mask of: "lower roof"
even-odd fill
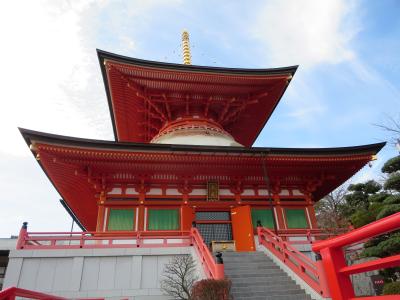
[[[151,184],[167,183],[179,185],[184,178],[194,184],[205,184],[209,178],[220,180],[221,185],[231,185],[233,180],[240,180],[243,185],[265,184],[265,176],[268,175],[271,186],[279,185],[300,188],[311,183],[316,186],[310,191],[314,200],[318,200],[346,181],[368,162],[386,143],[381,143],[351,147],[331,148],[266,148],[258,147],[252,148],[217,146],[206,146],[126,143],[83,139],[50,134],[23,129],[19,129],[36,158],[39,154],[38,162],[73,214],[87,230],[94,230],[96,225],[97,211],[96,197],[99,193],[99,187],[102,183],[96,183],[100,175],[104,176],[103,184],[112,184],[120,182],[124,178],[131,184],[138,184],[139,177],[146,174],[146,183]],[[91,181],[90,176],[97,179]]]

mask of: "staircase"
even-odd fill
[[[308,295],[282,270],[269,258],[263,252],[224,252],[223,257],[226,277],[232,281],[232,285],[231,294],[235,300],[239,300],[243,299],[250,300],[306,300],[313,299]]]

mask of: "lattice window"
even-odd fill
[[[203,221],[207,220],[207,221],[211,220],[226,221],[230,221],[230,212],[209,211],[208,211],[206,212],[196,212],[196,221]]]

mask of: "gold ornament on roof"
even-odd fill
[[[182,33],[182,41],[183,59],[183,64],[187,65],[191,65],[191,55],[190,50],[189,35],[188,31],[184,30]]]

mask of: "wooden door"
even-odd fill
[[[251,211],[250,206],[239,206],[241,207],[232,208],[231,211],[232,229],[237,251],[255,251],[255,247],[253,229],[251,217]]]

